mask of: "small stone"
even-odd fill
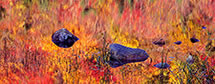
[[[186,60],[187,63],[189,64],[193,64],[194,62],[194,60],[192,56],[190,54]]]
[[[175,44],[179,45],[183,42],[179,41],[174,42]]]
[[[169,67],[170,67],[170,65],[166,63],[158,63],[160,64],[156,64],[153,66],[161,69],[165,69]]]
[[[193,43],[199,42],[199,40],[193,37],[189,39],[191,40],[190,41]]]

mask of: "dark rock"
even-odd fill
[[[160,64],[156,64],[153,66],[161,69],[165,69],[169,67],[170,67],[170,65],[166,63],[158,63]]]
[[[193,43],[199,42],[199,40],[193,37],[189,39],[191,40],[190,41]]]
[[[179,41],[174,42],[175,44],[179,45],[183,42]]]
[[[145,51],[141,49],[133,48],[126,47],[122,45],[118,44],[111,44],[110,47],[110,53],[111,55],[109,60],[108,63],[111,67],[115,68],[123,65],[128,63],[137,62],[145,61],[149,56]]]
[[[58,46],[64,48],[68,48],[72,46],[78,39],[79,41],[79,38],[78,38],[67,30],[68,29],[62,28],[64,29],[61,29],[55,32],[52,36],[52,42],[56,44]]]
[[[206,29],[206,27],[204,26],[202,26],[202,29]]]

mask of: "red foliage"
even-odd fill
[[[96,2],[96,0],[89,0],[88,5],[89,6],[90,6]]]
[[[0,6],[3,6],[3,8],[7,8],[5,7],[9,5],[9,0],[2,0],[4,1],[1,0],[0,2]]]
[[[202,55],[200,57],[200,59],[209,63],[209,66],[213,67],[215,65],[215,58],[214,58],[215,56],[212,56],[207,58],[207,56]],[[206,58],[207,58],[207,59]]]
[[[9,82],[11,83],[15,83],[19,84],[21,81],[21,84],[25,84],[23,83],[30,84],[54,84],[54,80],[51,76],[53,75],[51,73],[47,73],[42,75],[40,72],[28,71],[30,72],[25,73],[25,79],[22,79],[22,81],[18,80],[12,81]]]
[[[87,59],[87,60],[81,62],[85,64],[85,66],[83,66],[86,71],[86,74],[90,75],[95,78],[98,83],[100,79],[101,81],[101,78],[104,78],[104,80],[112,80],[114,83],[116,81],[116,77],[112,75],[112,73],[107,69],[109,68],[105,67],[100,66],[102,67],[96,66],[97,64],[95,60],[90,61],[90,60]]]

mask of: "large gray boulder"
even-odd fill
[[[115,68],[123,65],[128,63],[137,62],[145,61],[149,56],[144,50],[136,48],[131,48],[118,44],[112,44],[109,46],[110,50],[110,55],[111,55],[109,60],[108,63],[111,67]]]

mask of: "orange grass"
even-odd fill
[[[215,1],[213,0],[1,0],[0,3],[0,30],[0,84],[6,83],[37,84],[49,84],[56,83],[60,84],[65,83],[85,84],[104,83],[130,84],[147,83],[212,83],[215,79],[214,73],[215,53],[207,49],[206,45],[211,41],[213,43],[210,45],[215,47]],[[140,48],[146,50],[152,60],[151,64],[149,59],[144,62],[132,63],[121,66],[117,68],[111,68],[106,62],[108,59],[108,48],[110,43],[117,43],[134,48]],[[55,45],[51,40],[51,35],[60,28],[66,28],[80,39],[70,48],[63,49]],[[167,57],[167,62],[172,66],[168,69],[163,70],[153,67],[154,64],[161,62],[161,56],[163,55]],[[167,44],[162,48],[152,44],[152,42],[160,38],[167,40]],[[186,59],[188,56],[190,52],[195,59],[195,63],[191,65],[186,64]],[[194,36],[201,41],[194,44],[189,41],[189,39]],[[174,45],[175,41],[182,41],[182,45]],[[202,29],[202,25],[206,27],[206,29]],[[176,57],[171,59],[170,57]]]

